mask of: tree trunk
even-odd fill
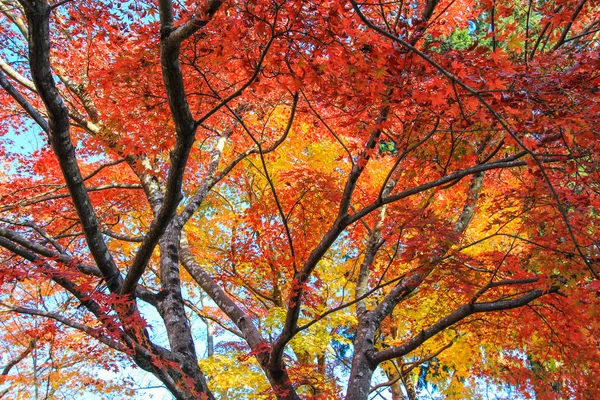
[[[373,352],[373,348],[375,327],[373,323],[368,319],[363,319],[360,323],[354,342],[354,353],[351,372],[346,395],[346,400],[366,400],[368,397],[372,376],[376,366],[372,364],[368,357],[368,352]]]

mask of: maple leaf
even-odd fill
[[[384,76],[389,75],[386,67],[384,66],[382,67],[376,67],[374,70],[374,75],[376,79],[378,79]]]
[[[499,79],[496,79],[488,81],[487,86],[490,88],[488,89],[495,90],[500,89],[500,90],[505,88],[505,86],[502,80],[498,78]]]
[[[497,49],[490,53],[489,58],[494,61],[494,63],[498,64],[502,64],[506,59],[507,55],[504,51],[500,49]]]
[[[522,39],[516,34],[512,34],[506,42],[506,45],[509,50],[519,53],[523,50],[524,46],[524,43]]]
[[[439,96],[434,96],[430,97],[431,102],[433,106],[441,106],[446,104],[446,99],[443,97],[445,96],[437,95]]]

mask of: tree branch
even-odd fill
[[[345,185],[342,199],[339,206],[337,217],[332,226],[306,260],[301,270],[295,273],[292,285],[292,290],[288,302],[288,309],[284,326],[281,333],[273,345],[270,362],[272,366],[280,364],[285,346],[297,332],[297,323],[302,303],[302,296],[304,292],[304,286],[310,277],[318,262],[348,224],[347,220],[350,201],[358,180],[365,168],[369,160],[382,130],[376,127],[371,133],[358,159],[353,165]],[[379,125],[387,119],[389,110],[389,105],[383,105],[375,124]]]
[[[512,168],[526,165],[526,161],[517,161],[526,154],[523,152],[507,158],[494,162],[476,165],[465,169],[455,171],[445,176],[421,185],[416,186],[385,198],[378,199],[374,202],[353,214],[347,218],[347,226],[363,218],[370,213],[382,206],[409,197],[413,195],[463,178],[472,175],[490,170],[499,169]]]
[[[256,145],[263,169],[265,178],[270,188],[272,194],[284,227],[290,250],[290,255],[293,261],[295,270],[295,253],[293,243],[288,223],[287,218],[284,212],[275,187],[268,171],[261,144],[254,136],[250,130],[239,116],[228,106],[226,106],[238,120],[248,135],[255,144]],[[298,93],[295,93],[293,99],[293,103],[288,123],[283,134],[278,141],[272,146],[276,147],[284,141],[292,127],[298,100]]]
[[[10,311],[21,314],[25,314],[35,316],[39,316],[55,320],[65,325],[83,332],[111,348],[123,352],[127,351],[127,348],[121,344],[112,340],[105,336],[103,336],[99,330],[77,322],[67,318],[57,313],[38,310],[15,306],[5,305]]]
[[[172,42],[174,46],[180,44],[210,22],[222,4],[222,1],[218,0],[209,0],[206,5],[200,16],[194,16],[187,22],[182,25],[178,28],[169,33],[168,40]]]
[[[151,224],[149,229],[132,262],[125,278],[121,294],[129,294],[133,292],[144,271],[157,243],[172,219],[176,214],[176,209],[182,198],[181,192],[183,177],[191,148],[195,140],[195,134],[197,126],[190,110],[185,90],[179,57],[181,40],[194,31],[187,28],[173,40],[171,36],[173,29],[173,7],[170,0],[160,0],[159,4],[161,24],[161,69],[169,106],[177,134],[175,147],[170,153],[170,166],[165,188],[165,193],[162,205]],[[210,16],[212,17],[220,5],[220,1],[216,0],[210,3],[211,10],[215,7]]]
[[[36,342],[36,338],[32,338],[29,342],[28,345],[24,351],[19,354],[16,358],[12,360],[3,368],[1,373],[0,374],[2,376],[6,376],[14,366],[24,359],[30,354],[34,347]]]
[[[52,77],[52,72],[50,64],[50,49],[49,24],[50,6],[45,2],[39,2],[23,3],[29,27],[29,55],[32,77],[39,94],[48,112],[51,143],[60,165],[65,180],[83,228],[88,246],[93,257],[106,280],[109,290],[114,293],[119,292],[122,282],[120,273],[103,239],[95,212],[86,189],[76,160],[74,148],[70,136],[70,126],[68,112],[59,94]]]
[[[181,260],[184,267],[190,275],[207,294],[238,328],[255,355],[261,367],[265,372],[275,391],[289,394],[286,398],[299,399],[290,381],[287,371],[282,363],[273,365],[269,361],[269,350],[265,341],[250,318],[225,292],[221,287],[217,285],[207,272],[195,261],[190,249],[185,233],[182,233],[180,248]]]
[[[24,207],[48,201],[71,197],[71,193],[62,193],[64,194],[44,195],[39,195],[29,199],[24,199],[16,203],[10,204],[0,207],[0,211],[7,211],[17,207]],[[92,192],[116,189],[143,189],[143,186],[135,184],[110,184],[94,187],[86,188],[87,193]],[[55,192],[60,189],[65,188],[62,185],[61,187],[51,191],[51,192]]]
[[[440,332],[473,314],[480,313],[507,310],[517,308],[527,304],[536,299],[546,294],[558,292],[559,287],[554,285],[545,290],[537,289],[528,292],[514,299],[468,304],[462,306],[447,316],[439,320],[434,324],[409,340],[400,346],[380,351],[370,355],[370,359],[375,366],[384,361],[403,356],[407,354],[418,347],[426,341]]]
[[[15,70],[8,64],[2,59],[0,59],[0,69],[7,75],[12,79],[24,87],[28,89],[32,92],[36,93],[37,91],[33,82],[26,78]]]
[[[98,277],[103,277],[101,271],[95,266],[78,262],[66,254],[53,251],[39,244],[33,242],[19,235],[15,231],[0,227],[0,246],[32,262],[38,261],[37,255],[56,261],[70,268],[74,268],[78,271],[86,275]],[[136,289],[136,296],[148,303],[152,305],[156,304],[155,295],[150,291],[142,286],[138,285]],[[23,252],[22,249],[14,244],[18,244],[22,248],[34,253]]]
[[[41,128],[43,130],[47,133],[49,132],[49,127],[48,123],[45,119],[36,108],[32,106],[30,102],[17,90],[10,83],[6,78],[3,72],[0,70],[0,85],[31,117]]]
[[[564,27],[560,37],[554,46],[553,45],[552,51],[556,50],[565,43],[566,37],[577,17],[582,10],[587,0],[580,0],[574,10],[568,23]]]
[[[452,82],[461,87],[474,96],[490,113],[493,117],[523,150],[532,158],[539,169],[557,206],[559,212],[564,222],[572,242],[585,265],[596,280],[600,280],[600,275],[594,268],[590,261],[583,252],[575,236],[567,214],[540,158],[530,149],[523,142],[494,108],[481,95],[478,91],[472,88],[440,65],[427,55],[418,49],[412,44],[380,28],[372,23],[362,12],[356,0],[350,0],[356,13],[363,22],[370,28],[393,41],[397,42],[419,56]]]
[[[414,291],[443,259],[450,246],[446,244],[435,250],[433,255],[427,259],[425,263],[405,275],[405,278],[400,281],[397,286],[393,288],[370,314],[369,321],[378,325],[386,316],[390,314],[398,303],[414,292]],[[454,225],[453,230],[460,234],[464,233],[475,212],[475,208],[477,204],[483,181],[483,172],[474,175],[468,191],[467,198],[462,211]]]

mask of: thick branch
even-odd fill
[[[165,187],[165,194],[162,205],[151,225],[146,236],[129,268],[121,293],[130,294],[135,288],[138,281],[141,277],[157,243],[175,214],[178,205],[182,198],[181,190],[184,173],[191,148],[195,140],[196,124],[189,107],[179,60],[180,44],[179,36],[171,37],[173,30],[173,8],[170,0],[160,0],[159,4],[161,19],[161,68],[169,106],[177,134],[175,147],[170,154],[170,168]],[[212,17],[220,5],[220,1],[213,1],[210,7]],[[185,29],[183,36],[194,33]]]
[[[450,246],[449,243],[437,249],[431,257],[422,265],[410,272],[394,287],[371,313],[370,318],[377,326],[386,316],[390,314],[396,305],[402,300],[410,295],[425,279],[443,259]],[[464,207],[453,227],[454,231],[460,234],[464,233],[475,212],[475,208],[477,204],[483,181],[483,172],[474,175],[470,185]]]
[[[449,315],[441,319],[437,322],[400,346],[377,352],[369,357],[373,364],[376,365],[384,361],[403,356],[407,354],[418,347],[426,341],[440,332],[471,315],[477,313],[489,312],[505,310],[521,307],[542,296],[549,293],[555,293],[559,290],[558,286],[552,286],[547,290],[536,289],[530,291],[523,295],[511,300],[501,300],[463,305]]]
[[[178,45],[198,31],[198,30],[207,25],[221,6],[223,1],[217,0],[209,0],[206,5],[200,16],[193,16],[190,20],[173,31],[169,35],[168,40],[172,42],[174,45]]]
[[[287,372],[282,362],[275,365],[269,362],[269,350],[265,341],[250,318],[225,292],[221,287],[217,285],[207,272],[195,261],[185,234],[183,234],[180,246],[181,260],[184,267],[190,275],[207,294],[238,328],[255,355],[276,393],[286,393],[286,396],[279,396],[279,398],[291,399],[298,399],[296,392],[291,383]]]
[[[38,255],[58,262],[70,268],[74,268],[86,275],[98,277],[102,277],[101,271],[95,266],[78,262],[66,254],[56,252],[29,240],[8,229],[0,227],[0,245],[10,251],[32,262],[36,262]],[[136,289],[136,296],[148,303],[154,305],[156,304],[155,295],[150,291],[142,286],[138,285]],[[24,249],[29,252],[23,252]]]
[[[196,262],[192,253],[189,247],[189,243],[185,234],[182,234],[180,247],[181,261],[185,269],[204,291],[240,330],[250,347],[256,346],[264,341],[248,315],[222,290],[220,286],[216,284],[210,275]]]
[[[13,1],[8,0],[2,0],[0,6],[0,12],[6,16],[19,30],[21,34],[25,39],[29,35],[27,27],[24,22],[22,18],[16,14],[12,12],[11,7],[13,10],[19,8],[17,4]]]
[[[24,5],[29,27],[29,55],[32,77],[39,94],[48,112],[51,143],[57,158],[83,228],[88,246],[93,257],[106,280],[108,288],[113,292],[119,292],[122,280],[120,273],[103,239],[96,215],[83,181],[75,156],[75,150],[70,137],[70,126],[68,112],[59,94],[52,77],[50,62],[50,49],[49,24],[50,6],[44,2],[32,2]]]
[[[4,60],[0,59],[0,69],[7,75],[21,85],[26,88],[33,92],[36,92],[35,84],[15,70],[8,64]]]
[[[288,303],[288,309],[283,329],[279,337],[273,345],[270,362],[272,366],[279,365],[285,346],[291,339],[297,331],[297,324],[302,304],[302,296],[304,292],[304,287],[318,263],[329,248],[348,224],[347,221],[350,202],[357,183],[369,160],[372,152],[381,133],[381,129],[374,129],[371,133],[363,150],[359,156],[358,162],[353,165],[345,185],[342,199],[339,206],[338,215],[332,226],[306,260],[301,270],[296,273],[294,277],[293,288]],[[388,118],[389,106],[384,105],[376,121],[377,125],[383,122]]]

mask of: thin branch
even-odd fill
[[[573,12],[568,23],[564,27],[560,37],[554,46],[553,45],[552,51],[556,50],[565,43],[566,37],[577,17],[582,10],[587,0],[580,0]]]
[[[547,185],[565,224],[570,237],[579,255],[588,269],[596,280],[600,280],[600,274],[595,270],[590,261],[585,255],[576,238],[565,209],[553,185],[541,160],[532,150],[528,148],[492,106],[482,97],[480,93],[466,84],[448,71],[424,53],[409,43],[376,26],[363,14],[355,0],[350,0],[354,7],[355,11],[367,26],[384,36],[402,45],[420,57],[435,68],[450,80],[463,88],[476,97],[481,104],[491,113],[494,118],[525,152],[532,158],[539,169]]]
[[[97,328],[90,327],[67,318],[57,313],[14,306],[4,305],[6,307],[11,311],[17,313],[43,317],[53,319],[65,325],[83,332],[111,348],[123,352],[127,351],[127,348],[121,344],[112,340],[101,334]]]
[[[325,127],[332,135],[335,139],[342,147],[346,153],[351,164],[354,165],[354,161],[351,153],[347,147],[340,138],[327,123],[323,118],[312,105],[308,99],[305,93],[301,89],[301,92],[306,102],[310,109],[317,118]]]
[[[12,368],[24,359],[30,354],[34,347],[36,342],[36,338],[32,338],[29,342],[28,345],[23,352],[20,353],[17,357],[12,360],[3,368],[1,373],[0,374],[1,376],[5,376],[9,373]]]
[[[71,193],[62,193],[64,194],[46,195],[42,195],[36,196],[30,199],[24,199],[16,203],[5,205],[0,207],[0,211],[7,211],[19,207],[24,207],[36,204],[43,202],[71,197]],[[143,189],[143,186],[138,184],[108,184],[95,187],[86,188],[87,193],[92,192],[116,189]],[[51,191],[55,192],[56,190]]]
[[[183,300],[186,307],[190,308],[197,316],[203,320],[208,320],[213,322],[220,326],[221,328],[238,337],[242,340],[244,338],[242,333],[227,326],[218,318],[214,316],[204,313],[195,305],[188,300]]]
[[[255,144],[258,149],[258,152],[264,172],[264,176],[269,186],[271,191],[286,233],[291,257],[295,267],[295,255],[293,243],[286,215],[283,209],[273,182],[268,171],[261,143],[257,140],[241,118],[236,113],[232,111],[230,107],[226,106],[228,109],[237,119],[248,135]],[[295,114],[298,98],[298,93],[294,94],[292,109],[285,132],[282,136],[279,143],[283,142],[283,140],[287,135],[291,129]],[[277,142],[275,145],[278,146]]]
[[[441,178],[428,182],[389,196],[385,198],[379,199],[348,217],[345,222],[347,226],[359,220],[385,204],[389,204],[433,188],[441,186],[448,183],[453,182],[458,179],[462,179],[468,176],[491,170],[512,168],[526,165],[526,161],[517,160],[525,155],[523,152],[497,161],[484,164],[480,164],[460,170],[455,171]]]
[[[438,117],[435,123],[433,128],[429,132],[429,133],[416,143],[406,149],[403,153],[398,156],[393,165],[390,169],[382,185],[379,193],[378,198],[384,197],[384,193],[385,189],[393,174],[396,170],[401,161],[409,154],[428,140],[434,135],[440,122],[440,118]]]
[[[586,30],[583,32],[567,39],[566,38],[565,43],[571,41],[579,39],[584,36],[600,32],[600,28],[591,30],[593,29]]]
[[[277,36],[273,35],[266,44],[264,49],[261,53],[255,68],[251,77],[238,89],[225,98],[220,101],[219,103],[197,120],[195,122],[195,127],[197,127],[204,123],[205,121],[222,108],[230,103],[234,99],[240,96],[251,84],[255,82],[259,75],[262,70],[262,64],[265,60],[266,56]]]
[[[399,381],[403,376],[407,376],[413,369],[422,364],[432,360],[439,356],[440,354],[449,348],[454,344],[454,341],[450,341],[450,342],[442,347],[437,351],[424,358],[420,358],[419,360],[408,363],[403,363],[401,372],[396,368],[398,374],[397,378],[391,380],[387,382],[381,383],[374,386],[370,389],[370,393],[378,389],[383,387],[387,387],[392,385]],[[409,364],[409,367],[405,369],[404,366]]]
[[[288,310],[282,332],[273,345],[271,353],[270,365],[274,367],[280,363],[284,348],[297,331],[297,323],[302,303],[302,297],[304,290],[304,284],[308,281],[318,262],[348,224],[347,223],[350,202],[358,180],[370,159],[382,130],[378,127],[372,131],[356,163],[352,167],[345,185],[342,199],[339,206],[337,217],[331,227],[308,257],[301,270],[295,273],[292,285],[293,289],[288,300]],[[378,126],[388,118],[389,105],[383,105],[375,122]]]
[[[49,132],[49,127],[48,123],[38,110],[7,80],[3,72],[0,70],[0,85],[31,117],[45,132]]]
[[[399,281],[404,278],[406,274],[403,274],[402,276],[392,279],[384,283],[379,284],[363,294],[359,297],[357,297],[353,300],[330,309],[322,313],[315,319],[303,325],[298,327],[296,331],[299,332],[308,329],[309,327],[322,320],[327,316],[343,309],[351,306],[365,299],[377,291],[383,288]]]

